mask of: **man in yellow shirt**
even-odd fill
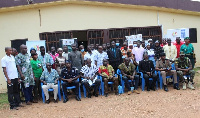
[[[177,53],[177,49],[175,45],[171,44],[171,39],[167,39],[167,41],[168,45],[166,45],[163,47],[164,51],[165,55],[166,53],[166,58],[173,62],[174,62],[175,58],[176,60]]]

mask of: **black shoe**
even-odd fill
[[[168,89],[166,85],[164,85],[164,91],[168,92]]]
[[[18,110],[18,108],[16,107],[10,107],[10,110]]]
[[[147,87],[147,91],[150,91],[150,89],[151,88]]]
[[[180,90],[180,89],[176,83],[174,86],[174,89]]]
[[[91,93],[88,93],[88,98],[91,98]]]
[[[26,107],[20,104],[15,107]]]
[[[155,91],[155,87],[151,87],[151,90]]]
[[[115,95],[119,95],[118,91],[117,93],[116,91]]]
[[[98,94],[95,94],[95,97],[98,97]]]
[[[78,97],[80,96],[76,96],[76,100],[79,101],[80,101],[82,100]]]
[[[49,104],[50,102],[50,100],[46,100],[46,102],[44,103]]]
[[[63,103],[66,103],[68,100],[68,98],[67,98],[63,100]]]
[[[105,97],[108,97],[108,93],[105,93]]]
[[[58,99],[55,100],[54,98],[54,103],[58,103]]]

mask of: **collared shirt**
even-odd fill
[[[163,48],[166,55],[166,58],[174,61],[176,58],[177,54],[177,50],[176,46],[172,44],[171,46],[165,45]]]
[[[155,56],[158,60],[160,57],[160,53],[164,52],[163,48],[160,46],[155,46],[154,49]]]
[[[41,55],[38,56],[38,59],[42,64],[43,69],[46,69],[46,63],[50,63],[52,66],[54,63],[53,59],[49,54],[45,53],[44,57]]]
[[[122,50],[121,48],[122,58],[125,57],[123,58],[128,57],[127,54],[127,52],[132,52],[132,50],[130,49],[125,50],[124,47]]]
[[[5,67],[6,69],[7,74],[9,78],[9,79],[13,79],[18,78],[18,72],[16,66],[15,59],[12,55],[8,56],[6,55],[1,59],[1,63],[2,67]],[[5,77],[6,81],[7,81],[7,80]]]
[[[68,53],[63,52],[62,54],[63,58],[64,56],[67,61],[68,59]]]
[[[107,59],[108,60],[109,59],[107,53],[105,52],[100,53],[98,52],[96,56],[97,64],[97,68],[99,68],[102,64],[103,66],[103,59]]]
[[[181,46],[185,43],[183,42],[181,40],[179,45],[177,42],[174,42],[173,45],[175,45],[177,49],[177,57],[176,58],[180,57],[179,56]]]
[[[30,58],[28,54],[22,55],[24,54],[20,53],[15,57],[16,66],[17,65],[20,67],[21,71],[25,78],[24,80],[24,84],[27,85],[25,84],[34,85],[35,82],[34,81],[33,72],[32,67],[30,62]],[[24,86],[27,87],[28,87],[28,86]]]
[[[61,72],[61,77],[65,79],[75,78],[78,74],[78,69],[74,67],[69,70],[67,68],[63,68]]]
[[[97,54],[99,52],[95,49],[91,51],[93,52],[91,53]]]
[[[147,73],[145,72],[154,72],[155,68],[153,62],[154,61],[148,60],[142,60],[141,62],[140,60],[139,67],[139,71],[145,74]]]
[[[185,69],[190,68],[188,67],[192,66],[190,59],[188,57],[184,57],[183,61],[182,59],[181,61],[180,57],[177,59],[176,59],[175,63],[178,68]]]
[[[91,64],[91,67],[88,67],[88,65],[86,65],[82,67],[80,72],[84,74],[85,77],[90,77],[90,78],[94,76],[96,73],[97,71],[98,73],[98,69],[96,65],[95,64]]]
[[[135,55],[136,61],[138,64],[140,60],[141,61],[143,58],[143,54],[145,50],[143,47],[139,47],[138,49],[138,47],[134,47],[132,51],[132,53]]]
[[[51,69],[51,70],[50,74],[47,69],[45,69],[42,74],[40,78],[42,80],[46,82],[47,83],[55,83],[55,81],[59,76],[56,70],[55,69]]]
[[[156,61],[156,68],[163,69],[170,68],[171,66],[170,61],[169,60],[165,60],[164,62],[160,59]]]
[[[136,68],[134,64],[133,63],[129,63],[128,67],[127,65],[126,67],[125,63],[121,63],[123,64],[120,64],[118,68],[126,74],[131,75],[133,75],[133,71],[134,72]]]
[[[93,51],[91,54],[87,52],[84,56],[84,61],[86,61],[89,57],[91,60],[93,65],[94,63],[95,65],[95,61],[97,61],[97,57],[95,52],[94,54]]]
[[[83,51],[85,52],[81,52],[82,56],[83,60],[84,59],[84,55],[88,52]]]
[[[193,54],[194,50],[194,48],[192,44],[190,42],[188,46],[184,44],[182,45],[180,51],[183,51],[185,55],[186,54]]]
[[[99,73],[107,77],[112,77],[114,70],[112,66],[108,64],[109,65],[105,66],[101,65],[99,68],[98,74]]]

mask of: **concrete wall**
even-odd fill
[[[96,29],[114,28],[133,27],[156,26],[158,25],[158,15],[159,17],[159,23],[163,25],[163,30],[166,34],[167,29],[182,28],[197,28],[198,37],[200,33],[200,16],[188,15],[180,14],[165,12],[160,12],[152,10],[139,9],[118,7],[99,6],[87,5],[66,4],[64,5],[53,6],[38,8],[8,12],[4,12],[0,13],[0,38],[1,42],[0,45],[1,49],[0,56],[1,58],[5,55],[4,50],[4,46],[11,46],[11,40],[28,38],[28,40],[39,40],[39,33],[44,32],[62,31],[73,30]],[[6,90],[6,84],[3,75],[2,71],[0,71],[0,92]],[[199,43],[194,44],[196,50],[200,48],[198,47]],[[39,8],[41,13],[41,27],[40,25]],[[197,55],[197,62],[200,58],[199,54]]]

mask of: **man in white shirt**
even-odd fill
[[[98,52],[96,56],[97,62],[97,68],[99,68],[102,64],[103,66],[103,60],[106,59],[108,60],[108,56],[106,51],[105,53],[103,50],[103,47],[102,46],[98,46]]]
[[[10,47],[6,47],[5,49],[6,55],[1,59],[1,63],[3,70],[5,78],[7,82],[8,94],[8,100],[10,104],[10,109],[14,109],[19,110],[16,108],[21,106],[20,104],[20,100],[18,84],[18,74],[16,66],[15,59],[11,54],[12,54],[12,48]]]
[[[137,43],[137,47],[134,47],[132,51],[132,52],[134,55],[136,59],[136,62],[139,63],[139,61],[143,60],[143,54],[145,51],[145,50],[142,46],[141,48],[141,44],[139,40]]]
[[[94,53],[92,50],[91,45],[88,45],[87,48],[88,52],[84,55],[84,61],[86,65],[86,60],[90,58],[92,62],[92,64],[97,65],[97,56],[96,58],[97,53]]]
[[[171,38],[167,39],[167,43],[169,43],[163,47],[164,51],[165,55],[166,53],[166,58],[173,62],[174,62],[175,58],[176,60],[177,53],[177,49],[175,45],[171,44],[171,39],[169,39]]]

